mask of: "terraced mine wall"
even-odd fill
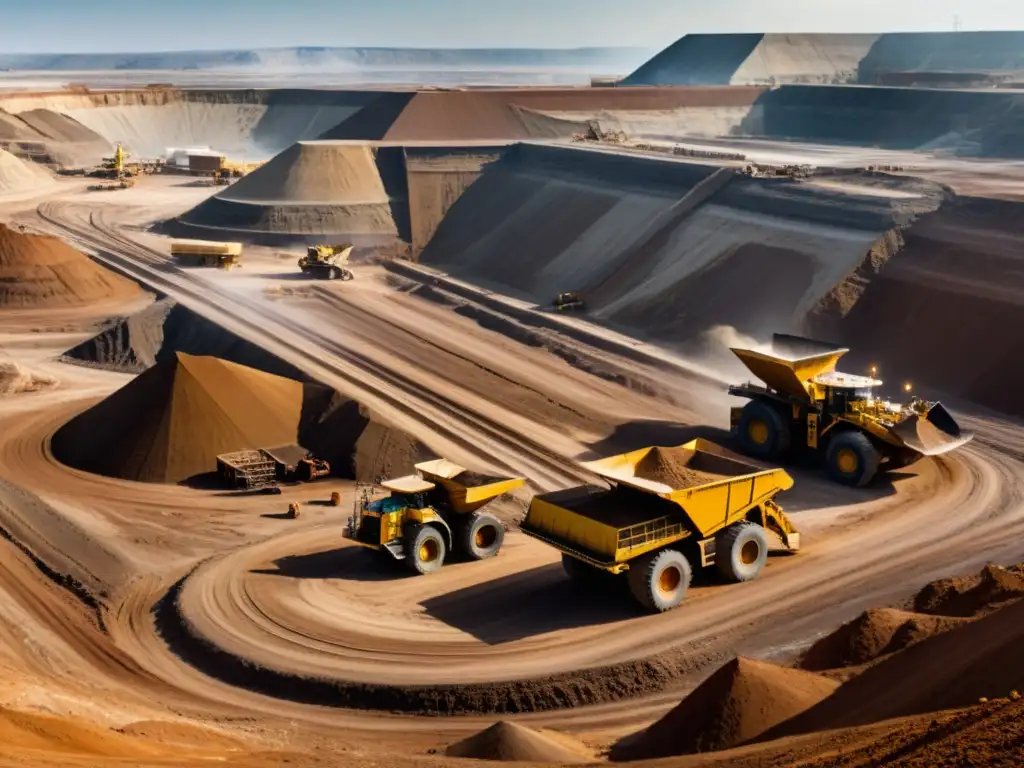
[[[881,364],[886,381],[910,381],[1014,415],[1024,415],[1019,393],[1024,383],[1024,257],[1017,244],[1024,235],[1024,203],[971,197],[953,197],[903,232],[904,245],[881,269],[869,271],[869,279],[855,304],[814,329],[851,348],[851,365]]]
[[[1012,31],[867,34],[700,34],[685,36],[652,58],[620,83],[629,86],[666,86],[778,84],[791,83],[857,83],[874,85],[888,73],[937,72],[977,72],[1014,74],[1024,67],[1024,33]]]
[[[267,90],[184,90],[172,88],[151,88],[138,90],[83,92],[70,91],[38,94],[16,94],[0,97],[0,109],[16,114],[38,109],[45,109],[71,118],[112,144],[121,141],[138,157],[154,158],[163,156],[167,148],[209,146],[236,159],[266,159],[300,140],[313,139],[347,119],[384,94],[378,91],[331,91],[279,89]]]

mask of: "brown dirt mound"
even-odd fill
[[[129,299],[141,292],[139,286],[103,268],[55,237],[24,234],[0,224],[0,308],[41,308],[80,305],[109,299]]]
[[[934,636],[887,658],[844,684],[832,696],[768,734],[767,738],[866,724],[893,718],[966,706],[985,698],[994,699],[1024,688],[1024,601],[1017,601],[988,615]]]
[[[43,167],[21,159],[0,148],[0,195],[12,195],[38,190],[43,191],[54,183],[52,175]]]
[[[914,611],[925,614],[958,617],[971,617],[987,614],[1010,602],[1024,597],[1024,570],[1019,566],[1004,568],[990,563],[977,576],[946,579],[930,583],[920,590],[913,600]]]
[[[135,757],[153,754],[157,752],[141,741],[74,718],[55,717],[0,708],[0,741],[6,750],[42,750],[59,753],[111,757]]]
[[[613,749],[612,758],[636,760],[727,749],[755,738],[769,729],[816,705],[839,688],[835,681],[807,672],[737,657],[723,666],[666,715],[632,740]]]
[[[505,721],[499,721],[482,732],[450,746],[446,751],[447,756],[486,760],[568,764],[594,762],[594,755],[582,744],[567,736],[553,732],[536,730]]]
[[[696,452],[685,449],[655,447],[637,465],[635,469],[635,477],[664,484],[674,488],[683,488],[724,479],[724,475],[698,469],[690,466]]]
[[[407,435],[375,420],[359,404],[322,385],[279,376],[212,357],[175,353],[61,428],[52,439],[52,451],[61,462],[85,471],[141,482],[176,483],[215,471],[217,455],[240,450],[299,444],[330,463],[335,474],[367,481],[396,467],[410,472],[415,458],[428,454],[425,448]]]
[[[866,664],[888,654],[901,650],[962,623],[963,619],[912,613],[889,608],[869,610],[817,642],[808,650],[801,662],[801,667],[806,670],[819,671]]]

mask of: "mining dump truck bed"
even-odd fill
[[[614,485],[609,491],[587,486],[536,496],[521,527],[524,533],[601,567],[615,567],[641,554],[694,535],[702,540],[715,535],[719,531],[745,518],[754,509],[773,505],[774,495],[793,486],[792,478],[782,469],[764,469],[743,461],[708,441],[698,440],[671,448],[649,447],[582,465]]]
[[[526,479],[518,477],[509,478],[478,474],[445,459],[418,463],[415,468],[424,479],[439,486],[447,497],[447,502],[455,512],[466,513],[475,511],[496,497],[522,486]]]

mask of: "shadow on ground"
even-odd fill
[[[643,614],[640,609],[630,598],[623,579],[611,579],[609,589],[587,591],[569,581],[560,565],[554,564],[523,571],[428,599],[421,603],[427,614],[490,645],[498,645],[560,630],[623,621]]]
[[[409,571],[385,555],[358,547],[343,547],[309,554],[287,556],[274,561],[274,568],[256,569],[252,573],[299,579],[337,579],[362,582],[370,582],[391,580],[409,575]]]

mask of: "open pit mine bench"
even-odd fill
[[[713,567],[728,581],[741,582],[756,578],[766,563],[769,547],[766,530],[775,532],[789,551],[798,551],[801,537],[774,497],[794,484],[792,478],[782,469],[763,469],[743,461],[709,441],[697,440],[674,448],[646,448],[581,465],[609,482],[609,489],[589,485],[536,496],[521,526],[523,532],[561,551],[563,568],[570,578],[595,590],[610,587],[609,576],[624,575],[634,596],[648,611],[661,612],[678,606],[684,598],[695,570]]]

